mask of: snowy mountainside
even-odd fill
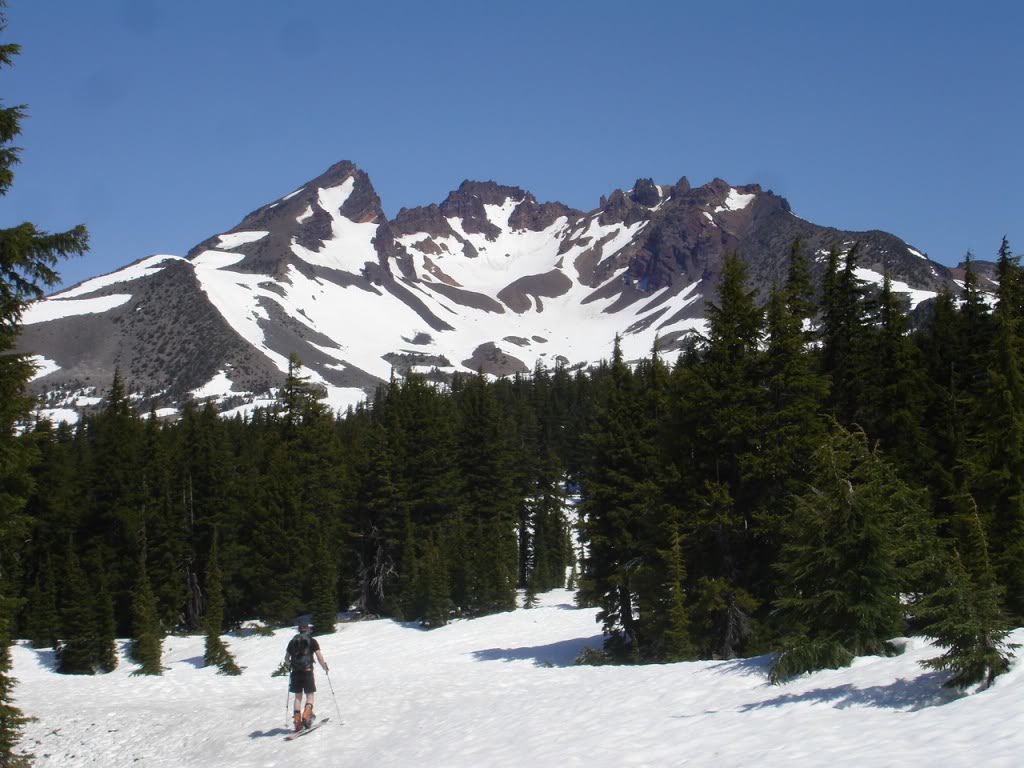
[[[941,687],[943,675],[925,670],[916,663],[939,652],[920,639],[906,639],[900,657],[859,657],[850,668],[818,672],[775,687],[765,680],[770,657],[639,666],[573,666],[572,659],[587,646],[600,645],[595,609],[575,609],[572,593],[560,589],[541,596],[539,607],[450,623],[430,632],[387,619],[339,624],[337,633],[319,638],[331,677],[317,669],[316,712],[332,720],[296,742],[286,743],[287,677],[271,677],[294,630],[225,637],[245,673],[228,678],[202,666],[204,638],[173,636],[164,639],[163,677],[132,677],[133,664],[123,659],[112,673],[95,676],[62,676],[53,671],[52,650],[13,647],[16,704],[35,719],[26,726],[21,747],[35,753],[38,768],[101,766],[257,768],[310,764],[381,768],[427,765],[449,768],[669,766],[733,768],[755,764],[767,768],[902,766],[1011,768],[1024,752],[1024,667],[1019,660],[987,690],[961,697]],[[1017,629],[1009,639],[1024,643],[1024,629]]]
[[[784,199],[755,185],[734,187],[719,179],[693,189],[685,178],[670,187],[639,179],[629,191],[616,190],[593,211],[581,212],[559,203],[541,203],[521,188],[467,180],[440,204],[404,210],[389,221],[367,174],[349,162],[340,162],[303,186],[245,216],[238,225],[199,244],[184,256],[152,256],[48,297],[28,309],[19,349],[36,355],[41,368],[31,387],[52,415],[66,419],[104,393],[118,367],[141,405],[153,401],[171,411],[188,398],[213,398],[223,410],[247,408],[281,384],[291,353],[299,355],[311,380],[326,389],[329,404],[339,410],[364,398],[395,372],[418,370],[443,379],[458,371],[506,375],[544,365],[586,366],[607,358],[616,333],[629,360],[648,355],[656,340],[669,354],[703,328],[705,301],[714,299],[724,255],[738,249],[761,296],[784,278],[790,243],[799,235],[819,277],[829,248],[863,243],[860,277],[878,283],[886,270],[915,305],[954,280],[951,273],[896,237],[882,232],[852,233],[814,225],[793,214]]]

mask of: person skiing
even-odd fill
[[[313,710],[316,687],[313,669],[313,655],[326,673],[330,669],[325,661],[316,638],[311,635],[310,624],[303,622],[298,625],[298,633],[290,640],[286,650],[285,661],[291,668],[289,690],[294,696],[293,720],[295,732],[311,727],[315,718]],[[304,709],[302,705],[303,693],[306,698]]]

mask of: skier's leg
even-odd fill
[[[302,715],[302,723],[304,727],[309,728],[313,724],[314,718],[313,710],[314,694],[312,693],[307,693],[305,706]]]

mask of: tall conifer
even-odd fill
[[[161,662],[163,632],[160,626],[155,597],[146,570],[144,554],[139,556],[136,580],[132,595],[132,631],[131,658],[141,666],[132,674],[149,675],[161,675],[163,670]]]
[[[13,352],[24,309],[31,300],[41,298],[45,288],[56,285],[59,279],[54,267],[61,258],[87,250],[87,234],[84,226],[59,234],[43,233],[27,222],[12,228],[0,229],[0,762],[12,764],[24,719],[13,702],[14,679],[10,676],[11,662],[9,649],[14,639],[15,617],[22,603],[16,597],[18,551],[22,544],[25,522],[22,514],[26,498],[31,489],[30,467],[34,458],[31,444],[16,438],[14,426],[31,411],[31,400],[26,396],[25,387],[35,368],[26,355]],[[19,134],[26,106],[0,107],[0,196],[5,195],[13,183],[13,167],[19,160],[19,149],[11,144]],[[11,66],[13,57],[21,51],[18,44],[4,43],[0,45],[0,68]],[[6,29],[5,3],[0,2],[0,33]]]
[[[893,540],[898,524],[893,498],[904,498],[900,482],[875,452],[868,448],[866,436],[837,427],[814,455],[814,476],[805,493],[796,498],[791,532],[777,566],[784,595],[776,603],[783,621],[794,636],[775,660],[770,677],[775,683],[806,671],[848,665],[854,656],[884,652],[887,639],[899,634],[901,615],[899,600],[900,576]]]
[[[221,636],[223,630],[225,606],[222,574],[219,559],[218,533],[215,532],[206,567],[206,609],[203,619],[205,637],[204,666],[218,666],[219,673],[227,675],[240,675],[241,671],[236,662],[234,657],[228,649]]]
[[[59,661],[59,671],[64,674],[93,674],[97,665],[96,610],[93,591],[81,567],[73,547],[69,544],[65,562],[65,569],[61,599],[62,633],[64,648]]]

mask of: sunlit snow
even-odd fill
[[[29,382],[42,377],[61,369],[59,365],[54,361],[48,359],[41,355],[35,355],[30,358],[30,362],[35,366],[35,371],[29,380]]]
[[[241,231],[232,233],[220,235],[217,247],[222,249],[231,250],[241,245],[260,240],[268,235],[269,231]]]
[[[296,741],[286,743],[287,677],[271,677],[294,630],[282,628],[269,637],[243,633],[225,637],[244,674],[227,678],[201,666],[205,640],[200,636],[171,636],[164,640],[162,677],[132,677],[134,665],[123,658],[115,672],[96,676],[62,676],[54,672],[52,652],[20,644],[13,649],[16,704],[35,719],[25,726],[22,746],[36,754],[36,767],[277,768],[304,766],[491,768],[621,768],[627,766],[718,768],[853,768],[897,766],[1016,768],[1024,751],[1024,672],[1019,661],[988,690],[960,697],[941,687],[943,674],[926,671],[917,663],[940,652],[918,639],[903,640],[904,654],[894,657],[861,657],[849,668],[806,675],[778,687],[766,682],[769,657],[640,666],[575,666],[572,661],[584,648],[601,646],[596,610],[575,608],[571,592],[560,589],[540,596],[540,606],[454,623],[428,632],[390,619],[338,624],[338,632],[318,638],[331,675],[317,669],[316,712],[327,724]],[[1010,639],[1024,643],[1024,630],[1017,630]]]
[[[729,192],[723,204],[715,208],[713,212],[736,211],[745,208],[754,198],[756,194],[741,194],[734,188],[730,188]]]
[[[354,190],[355,177],[348,177],[340,186],[329,188],[321,188],[318,193],[318,205],[331,216],[333,237],[316,252],[293,242],[291,248],[294,253],[308,263],[358,274],[367,262],[377,262],[377,254],[372,242],[379,225],[373,222],[357,223],[340,214],[339,210]]]
[[[128,282],[161,271],[163,262],[170,260],[184,260],[177,256],[162,254],[148,257],[114,272],[87,280],[66,290],[60,291],[49,298],[56,299],[67,299],[83,295],[120,282]]]
[[[78,315],[106,312],[124,304],[132,299],[131,294],[112,294],[104,296],[81,299],[68,299],[52,298],[35,302],[30,305],[24,313],[22,319],[24,324],[40,323]]]
[[[911,288],[907,283],[896,280],[890,280],[892,291],[896,293],[909,295],[911,310],[923,301],[937,296],[937,292]],[[884,276],[875,271],[859,267],[854,270],[855,276],[860,280],[880,286],[884,283]]]
[[[231,393],[232,383],[225,371],[221,370],[209,381],[201,387],[191,391],[192,396],[198,399],[202,399],[212,397],[223,397]]]

